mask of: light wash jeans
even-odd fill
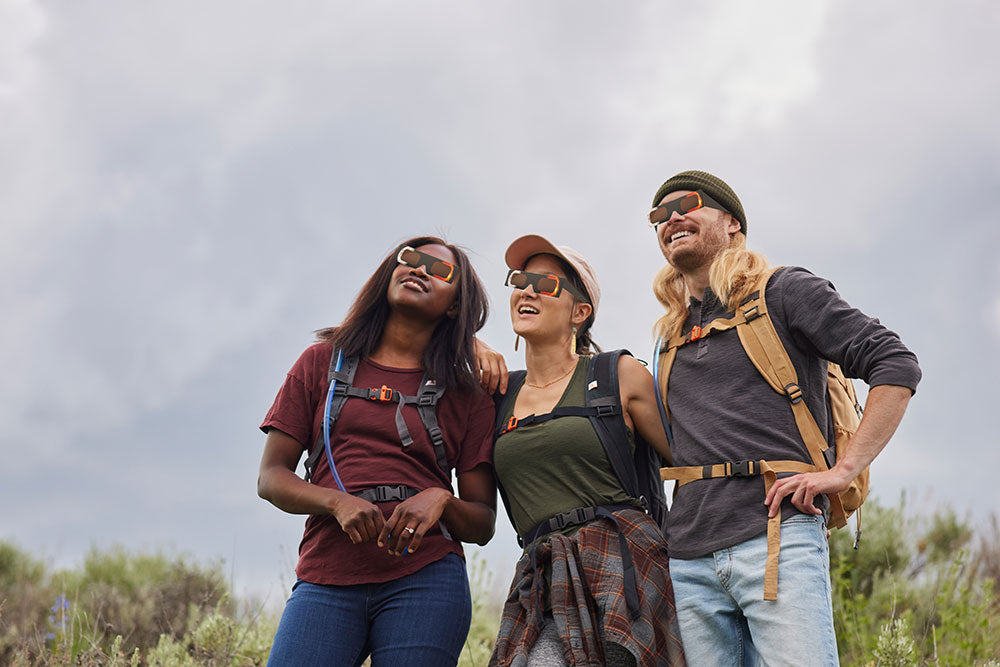
[[[763,597],[767,539],[763,535],[697,559],[670,559],[670,568],[681,635],[688,664],[694,667],[769,665],[821,666],[839,664],[832,612],[829,553],[825,524],[821,516],[795,515],[781,523],[781,547],[779,556],[777,601],[765,601]]]

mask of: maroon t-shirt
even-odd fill
[[[330,436],[332,454],[341,480],[349,493],[384,484],[404,484],[421,490],[432,487],[451,489],[450,479],[438,466],[432,444],[415,405],[404,405],[402,413],[414,443],[404,450],[394,421],[398,403],[347,398]],[[310,515],[306,521],[296,573],[299,578],[315,584],[348,585],[389,581],[412,573],[452,552],[464,558],[461,543],[445,538],[436,526],[425,535],[417,552],[399,557],[391,555],[373,541],[353,545],[333,515]],[[307,348],[293,366],[260,428],[265,431],[274,427],[298,440],[307,456],[322,430],[332,345],[319,342]],[[481,390],[447,390],[436,405],[436,415],[444,437],[447,462],[458,474],[469,471],[481,463],[490,463],[494,414],[493,401]],[[422,369],[392,369],[362,358],[352,384],[357,387],[389,387],[409,396],[416,395],[423,375]],[[319,460],[311,482],[331,488],[336,488],[324,453]],[[376,503],[388,519],[398,502]]]

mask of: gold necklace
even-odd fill
[[[560,381],[564,379],[572,373],[577,367],[576,361],[571,368],[566,373],[555,379],[547,383],[540,385],[524,382],[527,386],[540,389],[545,388]]]

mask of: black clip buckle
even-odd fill
[[[796,383],[789,383],[785,388],[786,394],[792,404],[798,403],[802,401],[803,394],[801,388]]]
[[[598,417],[606,417],[615,415],[616,411],[615,406],[611,405],[597,405],[596,408]]]
[[[729,462],[730,471],[727,477],[747,477],[754,476],[754,472],[752,470],[752,464],[755,462],[749,460]]]
[[[435,404],[436,394],[423,394],[419,396],[417,401],[418,405],[424,407],[428,406],[432,406]]]

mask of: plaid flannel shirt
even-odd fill
[[[685,664],[676,615],[672,586],[669,576],[667,547],[659,527],[651,518],[638,510],[620,510],[614,513],[618,527],[609,518],[599,518],[583,526],[573,535],[552,534],[534,543],[537,570],[533,569],[530,554],[526,552],[519,562],[503,612],[498,639],[489,664],[517,667],[527,665],[527,657],[541,630],[546,598],[545,583],[541,570],[547,565],[551,571],[551,588],[548,593],[554,623],[562,640],[564,654],[569,665],[604,665],[603,642],[610,641],[622,645],[634,655],[641,666],[669,666]],[[640,614],[634,621],[625,600],[622,558],[619,552],[618,528],[628,542],[635,571]]]

